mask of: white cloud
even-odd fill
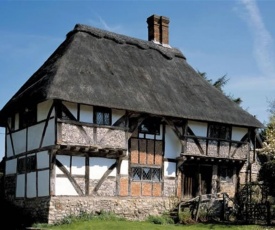
[[[246,21],[250,28],[253,36],[254,42],[254,48],[253,52],[259,68],[264,75],[269,78],[275,76],[275,64],[274,52],[273,39],[269,32],[265,26],[262,16],[255,0],[238,0],[241,4],[243,12],[239,15]]]
[[[268,122],[270,115],[268,111],[269,107],[271,101],[275,100],[274,90],[275,80],[274,78],[267,78],[264,76],[237,76],[238,81],[230,81],[226,84],[225,89],[226,92],[235,92],[232,96],[241,98],[243,102],[242,102],[241,106],[250,113],[258,118],[262,123]]]
[[[101,17],[97,15],[96,18],[96,20],[92,19],[89,19],[89,24],[91,24],[91,25],[105,30],[114,32],[119,33],[121,30],[121,26],[117,25],[116,26],[112,26],[105,21],[107,20],[105,20]]]

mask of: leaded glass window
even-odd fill
[[[221,139],[230,140],[231,138],[231,127],[226,125],[216,124],[210,124],[209,127],[208,133],[208,137],[212,138]]]
[[[132,167],[132,179],[140,181],[140,180],[145,181],[157,181],[157,182],[161,181],[161,169],[159,168],[141,167]]]
[[[18,159],[17,168],[18,173],[19,173],[32,172],[36,170],[36,155],[31,155],[33,156],[29,156],[21,158]]]
[[[135,167],[133,167],[132,170],[132,179],[135,180],[141,180],[141,168]]]
[[[111,109],[99,107],[94,107],[94,123],[100,125],[111,125]]]

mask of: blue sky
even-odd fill
[[[64,40],[68,32],[78,23],[84,24],[141,39],[147,40],[147,26],[146,19],[153,14],[169,17],[170,21],[170,45],[180,49],[186,57],[188,62],[194,69],[206,73],[208,78],[215,80],[225,74],[229,80],[224,89],[226,93],[243,100],[241,106],[265,124],[268,120],[269,102],[275,100],[275,28],[274,24],[275,18],[275,1],[271,0],[156,0],[128,0],[120,1],[116,0],[80,1],[11,1],[1,0],[0,6],[0,110],[28,78],[37,70]],[[0,128],[0,160],[4,152],[4,130]]]

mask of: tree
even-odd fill
[[[258,149],[259,152],[268,156],[269,156],[268,159],[269,161],[272,157],[273,158],[275,159],[275,100],[269,102],[269,108],[268,110],[270,114],[269,118],[269,122],[267,123],[266,128],[262,131],[261,135],[263,142],[263,147],[260,149]]]
[[[257,149],[259,153],[259,157],[261,160],[262,164],[261,168],[259,172],[259,179],[269,185],[269,189],[274,196],[274,184],[273,186],[275,179],[275,100],[270,103],[270,106],[269,111],[271,115],[270,114],[269,122],[266,126],[262,133],[263,141],[263,146],[261,149]]]
[[[269,107],[268,111],[271,115],[272,116],[270,117],[275,116],[275,98],[273,101],[269,101]]]
[[[264,132],[263,136],[265,139],[263,142],[263,147],[257,151],[259,151],[259,152],[270,156],[272,159],[275,155],[275,115],[274,115],[270,117],[270,120]]]
[[[226,76],[227,75],[223,75],[223,76],[219,78],[218,78],[214,83],[212,79],[208,79],[205,72],[203,72],[197,71],[200,76],[202,77],[215,87],[219,90],[226,96],[233,101],[239,105],[243,102],[242,101],[241,98],[235,98],[231,95],[226,94],[223,90],[223,88],[229,80]]]

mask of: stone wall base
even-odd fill
[[[62,197],[40,198],[21,200],[15,200],[15,205],[22,207],[32,215],[34,221],[41,223],[54,224],[71,215],[77,216],[84,212],[85,213],[98,213],[103,211],[114,213],[129,220],[145,220],[150,215],[160,215],[173,209],[178,204],[178,200],[176,197],[154,198],[144,198],[146,197],[139,198],[105,197],[73,197]]]

